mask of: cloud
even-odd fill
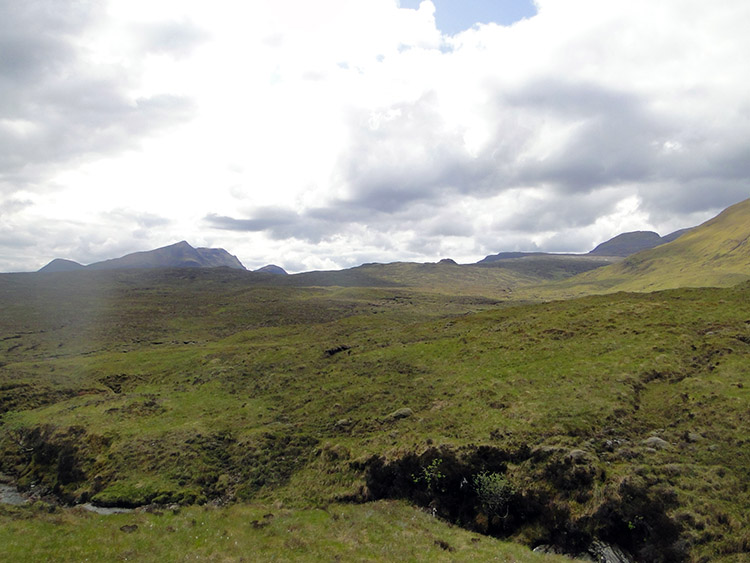
[[[159,54],[166,54],[176,58],[181,58],[189,56],[199,46],[210,38],[208,33],[188,19],[179,21],[151,22],[134,26],[133,33],[141,39],[143,51]]]
[[[0,6],[0,93],[0,188],[5,192],[31,188],[45,179],[58,167],[79,164],[83,159],[112,154],[136,146],[145,137],[165,127],[183,122],[191,116],[192,104],[186,97],[169,93],[137,96],[133,92],[131,71],[119,66],[92,63],[89,50],[82,45],[79,36],[85,37],[97,26],[104,14],[100,3],[84,1],[64,4],[42,0],[31,0],[23,3],[3,2]]]
[[[504,250],[586,250],[621,231],[648,228],[664,233],[705,220],[720,209],[746,197],[750,167],[750,73],[748,68],[750,5],[741,0],[727,0],[717,7],[692,0],[645,1],[537,0],[538,14],[509,26],[482,25],[444,36],[435,25],[442,4],[422,1],[418,10],[400,9],[396,0],[346,0],[189,3],[158,0],[144,4],[123,0],[60,2],[0,2],[0,167],[0,203],[8,264],[31,264],[29,256],[48,256],[60,250],[85,262],[111,252],[143,250],[184,239],[226,247],[251,267],[275,261],[291,270],[349,265],[359,260],[434,260],[447,255],[466,262]],[[31,242],[64,237],[69,243]]]

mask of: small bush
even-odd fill
[[[474,476],[473,480],[476,493],[481,504],[488,516],[498,516],[503,517],[507,516],[508,510],[508,504],[515,492],[515,490],[513,486],[504,475],[497,473],[482,472]]]

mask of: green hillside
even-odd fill
[[[445,294],[482,296],[490,298],[507,298],[511,290],[518,286],[539,283],[545,279],[532,273],[520,272],[497,268],[490,268],[474,265],[459,265],[449,262],[419,264],[421,263],[396,262],[388,264],[367,264],[349,269],[337,271],[317,271],[287,276],[273,282],[275,286],[302,287],[405,287]]]
[[[527,549],[544,543],[577,555],[597,540],[623,548],[638,561],[739,560],[750,548],[748,453],[750,383],[746,368],[750,359],[750,286],[594,297],[549,304],[520,304],[477,295],[471,284],[462,296],[457,276],[441,291],[411,287],[292,287],[268,285],[282,276],[207,269],[0,276],[3,314],[0,318],[0,473],[41,500],[25,508],[0,505],[0,549],[17,560],[70,559],[162,559],[189,551],[207,559],[235,559],[254,545],[270,560],[483,560],[532,561],[542,557]],[[95,516],[56,505],[89,501],[104,506],[151,506],[147,511],[111,516]],[[395,266],[402,282],[414,275],[413,267]],[[463,268],[442,263],[430,269],[457,273]],[[510,547],[492,538],[515,541]]]
[[[672,242],[630,256],[618,263],[573,277],[546,288],[539,288],[536,295],[561,296],[571,296],[595,293],[623,291],[651,291],[682,287],[728,287],[750,278],[750,199],[730,207],[714,218],[684,234]]]

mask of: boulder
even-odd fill
[[[652,436],[643,441],[643,444],[650,448],[659,449],[664,449],[670,446],[669,442],[666,441],[656,436]]]
[[[404,407],[390,413],[385,417],[387,421],[394,421],[413,416],[413,410],[407,407]]]

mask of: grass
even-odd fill
[[[748,475],[750,314],[749,285],[720,289],[685,289],[649,294],[619,294],[537,304],[502,301],[493,280],[483,291],[479,282],[462,292],[455,278],[438,287],[270,287],[236,271],[172,271],[0,276],[5,310],[0,322],[0,425],[0,469],[22,485],[73,502],[93,499],[101,504],[202,504],[159,516],[141,513],[103,518],[61,508],[51,514],[32,508],[3,508],[0,543],[10,556],[34,558],[109,559],[128,553],[139,559],[189,552],[208,559],[235,560],[255,548],[267,559],[491,559],[490,552],[518,561],[535,559],[527,548],[506,546],[474,532],[485,532],[526,544],[557,543],[569,548],[594,536],[616,543],[643,560],[697,559],[736,560],[748,552]],[[479,475],[502,474],[509,484],[511,519],[493,519],[472,491],[459,493],[460,476],[470,483]],[[439,466],[443,482],[430,488],[413,476]],[[398,498],[436,512],[444,521],[401,503],[375,499]],[[205,520],[206,534],[191,539],[189,522]],[[138,533],[119,531],[132,521]],[[274,512],[268,526],[261,516]],[[448,520],[471,530],[446,526]],[[653,447],[655,436],[667,445]]]
[[[395,501],[381,501],[364,506],[331,505],[323,509],[289,509],[250,504],[218,508],[209,506],[101,516],[77,510],[56,510],[50,514],[38,508],[0,508],[0,552],[6,560],[29,561],[49,560],[62,561],[180,561],[184,560],[231,561],[461,561],[489,560],[510,562],[543,561],[571,561],[563,557],[539,556],[519,546],[451,527],[421,511]]]

